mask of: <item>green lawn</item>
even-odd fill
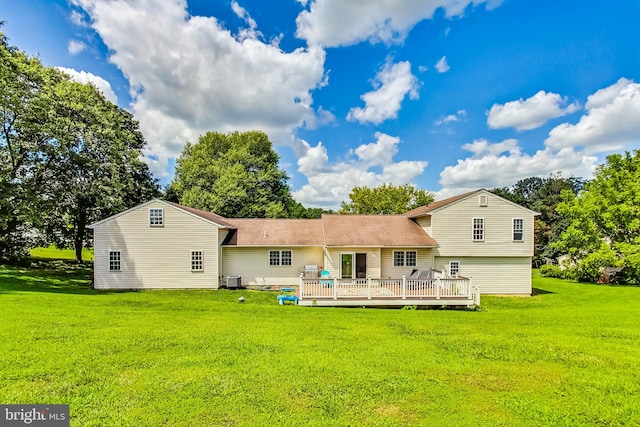
[[[69,269],[58,263],[58,271],[0,268],[0,403],[69,403],[72,426],[301,426],[396,426],[417,425],[440,426],[640,426],[640,289],[578,284],[535,276],[536,296],[529,298],[483,297],[482,311],[350,309],[279,306],[273,293],[240,291],[172,291],[100,292],[90,289],[88,271],[69,263]],[[243,305],[236,301],[241,294],[247,299]]]
[[[30,251],[31,256],[35,259],[52,259],[75,260],[75,251],[71,249],[59,249],[54,246],[50,246],[48,247],[41,247],[35,248]],[[82,255],[84,261],[93,261],[93,253],[92,249],[83,248]]]

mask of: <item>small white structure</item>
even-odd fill
[[[479,190],[436,202],[400,215],[323,215],[321,219],[228,219],[215,214],[156,199],[90,225],[94,232],[94,286],[99,289],[200,288],[215,289],[226,284],[229,277],[243,286],[261,288],[298,287],[302,303],[313,300],[318,305],[325,299],[336,300],[360,295],[366,300],[376,300],[376,292],[387,296],[387,302],[400,298],[406,304],[446,297],[474,299],[473,288],[484,294],[530,295],[535,213],[485,190]],[[441,269],[448,282],[418,283],[408,278],[415,270]],[[325,280],[321,286],[321,277],[314,277],[316,271],[325,273]]]

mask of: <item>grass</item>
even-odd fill
[[[640,424],[640,289],[580,284],[534,276],[535,296],[528,298],[484,297],[481,311],[349,309],[278,306],[274,293],[254,291],[163,291],[107,292],[90,289],[90,270],[64,261],[56,270],[0,267],[0,403],[69,403],[72,426],[257,426],[261,425],[362,426],[428,425],[433,426],[624,426]],[[241,294],[247,299],[243,305],[237,302]]]
[[[71,249],[60,249],[53,246],[41,247],[35,248],[30,251],[31,257],[37,260],[75,260],[75,251]],[[83,248],[82,253],[83,261],[93,261],[93,249]]]

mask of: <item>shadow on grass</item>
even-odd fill
[[[532,296],[542,295],[549,294],[554,294],[554,292],[548,291],[543,289],[537,288],[533,287],[535,288],[532,288]]]
[[[74,294],[89,294],[100,295],[123,291],[108,291],[96,290],[92,288],[93,271],[91,262],[78,263],[72,260],[39,258],[32,258],[30,267],[0,266],[0,294],[16,292],[40,292]]]

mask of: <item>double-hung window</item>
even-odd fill
[[[269,266],[292,266],[292,250],[270,250],[269,253]]]
[[[460,262],[458,261],[450,261],[449,266],[449,272],[450,276],[455,277],[459,276],[460,270]]]
[[[203,251],[199,251],[193,250],[195,251],[191,251],[191,271],[203,271],[204,269],[204,264]]]
[[[524,219],[520,218],[514,218],[513,221],[513,240],[516,241],[523,241],[524,239]]]
[[[121,263],[121,251],[109,251],[109,271],[121,271],[122,264]]]
[[[417,251],[393,251],[393,262],[394,267],[411,266],[417,266]]]
[[[484,241],[484,218],[473,218],[472,227],[472,240],[475,241]]]
[[[152,208],[150,209],[149,210],[149,225],[159,227],[164,225],[163,210],[162,208]]]

